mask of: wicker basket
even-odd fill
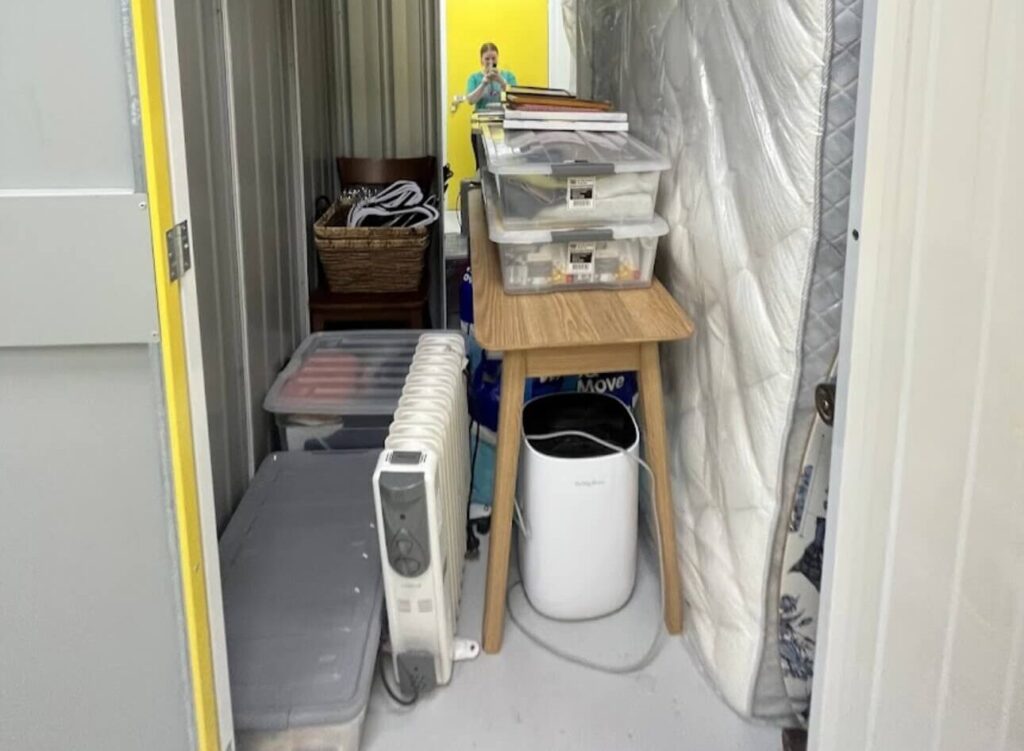
[[[430,227],[402,228],[347,227],[346,222],[352,203],[336,201],[314,225],[315,242],[330,291],[350,293],[387,293],[412,292],[419,288],[424,269],[426,252],[430,239]]]

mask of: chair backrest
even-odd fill
[[[386,184],[399,180],[411,180],[417,183],[426,194],[432,193],[436,178],[436,159],[433,155],[409,158],[393,159],[359,158],[355,157],[337,157],[336,161],[341,185],[362,184]]]

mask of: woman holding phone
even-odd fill
[[[498,47],[492,42],[485,42],[480,49],[481,70],[470,75],[467,84],[466,100],[475,105],[474,110],[479,111],[490,104],[500,103],[501,92],[517,83],[515,75],[511,71],[498,69]],[[479,133],[471,133],[471,138],[474,157],[478,170],[483,157]]]
[[[480,49],[481,70],[473,73],[469,78],[467,84],[467,101],[475,105],[475,110],[479,111],[489,104],[500,103],[501,92],[509,86],[515,86],[517,82],[514,74],[507,70],[498,70],[498,48],[493,42],[485,42]]]

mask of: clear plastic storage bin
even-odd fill
[[[537,229],[516,231],[508,229],[504,221],[493,175],[485,173],[483,182],[485,207],[490,239],[498,245],[501,262],[504,289],[511,294],[539,293],[572,289],[609,289],[646,287],[651,284],[658,239],[668,231],[667,223],[656,215],[648,222],[566,230]]]
[[[422,331],[347,331],[314,333],[304,341],[271,387],[264,402],[264,409],[275,416],[282,447],[290,451],[300,450],[374,448],[382,448]]]
[[[507,229],[538,228],[569,229],[587,226],[649,221],[653,220],[660,173],[670,166],[668,160],[626,132],[506,131],[499,126],[483,125],[482,130],[487,170],[495,175],[498,199]]]

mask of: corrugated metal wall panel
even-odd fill
[[[235,205],[239,241],[244,338],[243,345],[248,365],[248,394],[252,425],[252,449],[257,460],[267,454],[271,446],[271,422],[262,409],[263,396],[301,338],[295,256],[297,234],[294,198],[298,186],[291,93],[292,39],[290,5],[282,0],[234,1],[225,3],[228,90],[234,139]]]
[[[330,0],[261,0],[257,2],[210,0],[179,0],[178,17],[192,226],[192,241],[197,277],[218,527],[223,527],[247,486],[253,469],[272,447],[272,423],[261,407],[266,391],[306,331],[307,265],[315,271],[315,255],[308,237],[316,196],[334,193],[332,14]]]
[[[336,117],[334,81],[334,43],[333,0],[292,0],[294,19],[296,62],[296,87],[303,180],[302,210],[305,221],[308,277],[310,286],[316,287],[317,258],[311,230],[315,215],[315,203],[318,196],[334,197],[337,187],[334,141],[334,124]]]
[[[391,2],[364,2],[360,0],[331,0],[334,6],[336,47],[335,72],[337,96],[336,144],[343,155],[374,157],[402,157],[441,153],[439,136],[440,94],[438,37],[438,13],[435,0],[395,0]]]
[[[334,33],[335,147],[338,155],[382,158],[434,155],[441,159],[442,145],[439,0],[399,0],[370,2],[362,0],[331,0],[334,12]],[[437,226],[427,266],[431,319],[439,325],[444,326],[445,289],[441,228]]]
[[[405,155],[439,152],[436,0],[369,3],[334,0],[180,0],[178,16],[194,255],[197,275],[218,525],[223,527],[245,489],[254,467],[271,448],[271,422],[261,408],[266,390],[307,329],[306,304],[308,284],[315,285],[316,256],[309,232],[317,196],[337,193],[336,154]],[[338,60],[365,59],[368,54],[374,62],[354,71]],[[431,260],[431,279],[439,278],[436,259]],[[390,126],[380,126],[386,113]]]
[[[252,459],[243,336],[238,248],[232,191],[234,183],[232,171],[222,16],[218,2],[211,0],[178,0],[176,11],[182,81],[189,188],[191,245],[199,300],[210,447],[218,528],[222,528],[247,487]]]

